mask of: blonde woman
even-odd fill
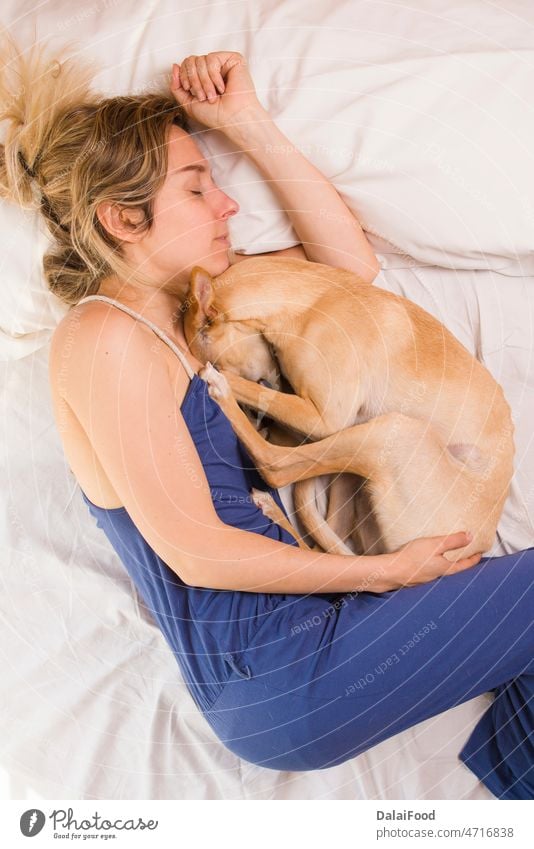
[[[12,50],[2,81],[3,117],[8,121],[0,175],[4,197],[41,210],[56,244],[43,261],[48,288],[72,308],[54,332],[50,352],[50,382],[57,423],[68,460],[89,510],[122,560],[173,651],[193,700],[225,746],[247,761],[278,770],[313,770],[337,765],[411,725],[484,692],[494,689],[496,698],[459,755],[498,798],[534,797],[531,696],[533,692],[532,584],[534,549],[489,561],[476,556],[451,564],[444,553],[467,544],[468,534],[452,527],[450,537],[415,540],[393,555],[344,557],[301,550],[290,534],[264,517],[249,497],[252,486],[267,489],[200,377],[201,366],[186,348],[180,310],[195,263],[216,275],[240,259],[230,251],[227,222],[239,206],[213,182],[209,165],[189,131],[188,118],[220,131],[249,156],[276,191],[303,244],[281,252],[350,269],[371,285],[379,264],[356,219],[331,185],[282,134],[258,100],[243,56],[228,51],[189,57],[174,67],[169,92],[102,99],[90,89],[90,72],[66,57],[54,61],[38,48],[21,57]]]

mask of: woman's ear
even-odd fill
[[[138,241],[142,237],[143,233],[137,229],[144,219],[144,214],[142,210],[138,208],[130,208],[124,207],[116,203],[108,201],[103,201],[97,206],[96,213],[98,218],[103,227],[112,235],[121,240],[133,243]]]

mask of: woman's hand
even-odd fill
[[[253,82],[247,68],[246,60],[239,52],[217,51],[206,55],[198,56],[192,55],[183,60],[181,65],[173,65],[171,91],[188,116],[210,128],[224,131],[226,127],[237,121],[247,113],[255,110],[268,116],[257,98]]]
[[[461,548],[469,544],[472,538],[468,532],[458,532],[451,535],[427,538],[419,538],[411,541],[403,546],[397,551],[385,556],[390,557],[390,569],[388,569],[387,580],[391,578],[394,585],[391,589],[410,586],[414,586],[431,581],[443,575],[450,575],[467,569],[477,564],[481,558],[482,553],[478,553],[468,557],[452,562],[444,556],[445,552]]]

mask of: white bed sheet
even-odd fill
[[[425,0],[412,8],[401,1],[329,0],[311,5],[305,0],[236,0],[178,3],[166,0],[135,4],[106,0],[80,6],[61,0],[35,6],[27,0],[5,0],[1,19],[25,45],[52,35],[58,45],[72,40],[103,65],[96,87],[115,94],[161,85],[164,71],[187,54],[220,49],[241,50],[249,59],[260,98],[285,132],[334,183],[364,221],[385,269],[375,283],[413,299],[442,320],[500,381],[512,407],[516,430],[516,476],[501,522],[494,554],[531,546],[534,538],[534,465],[530,428],[534,395],[532,359],[534,320],[532,249],[534,174],[531,164],[532,7],[526,0],[498,3]],[[240,762],[219,743],[194,706],[163,637],[145,612],[119,560],[92,520],[66,464],[51,412],[47,370],[48,340],[65,307],[43,288],[39,262],[47,242],[32,215],[0,206],[1,258],[4,293],[0,310],[0,358],[3,362],[2,403],[4,489],[1,494],[0,697],[0,767],[47,798],[255,798],[484,799],[491,795],[457,759],[458,751],[489,701],[484,695],[401,734],[338,768],[314,773],[278,773]],[[198,141],[214,159],[215,178],[241,203],[241,214],[231,221],[234,246],[252,253],[287,246],[296,239],[273,194],[243,156],[232,155],[222,139],[201,134]],[[483,155],[479,134],[492,124]],[[470,84],[468,100],[462,97],[467,78]],[[491,162],[499,166],[488,180]]]
[[[3,672],[0,696],[0,766],[47,798],[248,798],[485,799],[491,795],[457,759],[457,753],[490,700],[484,695],[419,725],[334,769],[310,773],[278,773],[241,762],[220,744],[198,712],[181,679],[178,667],[160,632],[146,614],[122,566],[102,532],[94,525],[66,463],[52,416],[47,379],[47,346],[6,366],[1,415],[5,434],[6,487],[4,491],[0,607],[0,648]],[[534,280],[515,278],[503,284],[497,273],[417,268],[381,272],[375,284],[412,298],[443,321],[471,351],[477,354],[501,383],[512,406],[516,426],[517,471],[501,523],[495,554],[513,551],[532,544],[534,516],[534,454],[531,449],[534,388],[532,361],[534,317]]]

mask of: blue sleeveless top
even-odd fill
[[[138,591],[174,653],[189,691],[201,711],[207,710],[220,693],[232,668],[247,676],[247,668],[239,667],[239,657],[274,608],[286,601],[295,601],[295,595],[257,593],[199,588],[187,585],[157,555],[138,530],[124,507],[107,509],[95,505],[81,492],[98,527],[102,529],[127,570]],[[277,490],[268,487],[257,471],[250,456],[237,438],[228,419],[207,391],[207,384],[193,372],[183,354],[165,334],[146,319],[106,296],[91,296],[80,301],[103,300],[111,303],[150,326],[179,356],[192,378],[180,409],[205,471],[215,510],[224,523],[294,545],[296,541],[292,535],[266,517],[250,498],[250,491],[253,487],[270,493],[277,504],[285,511]]]

